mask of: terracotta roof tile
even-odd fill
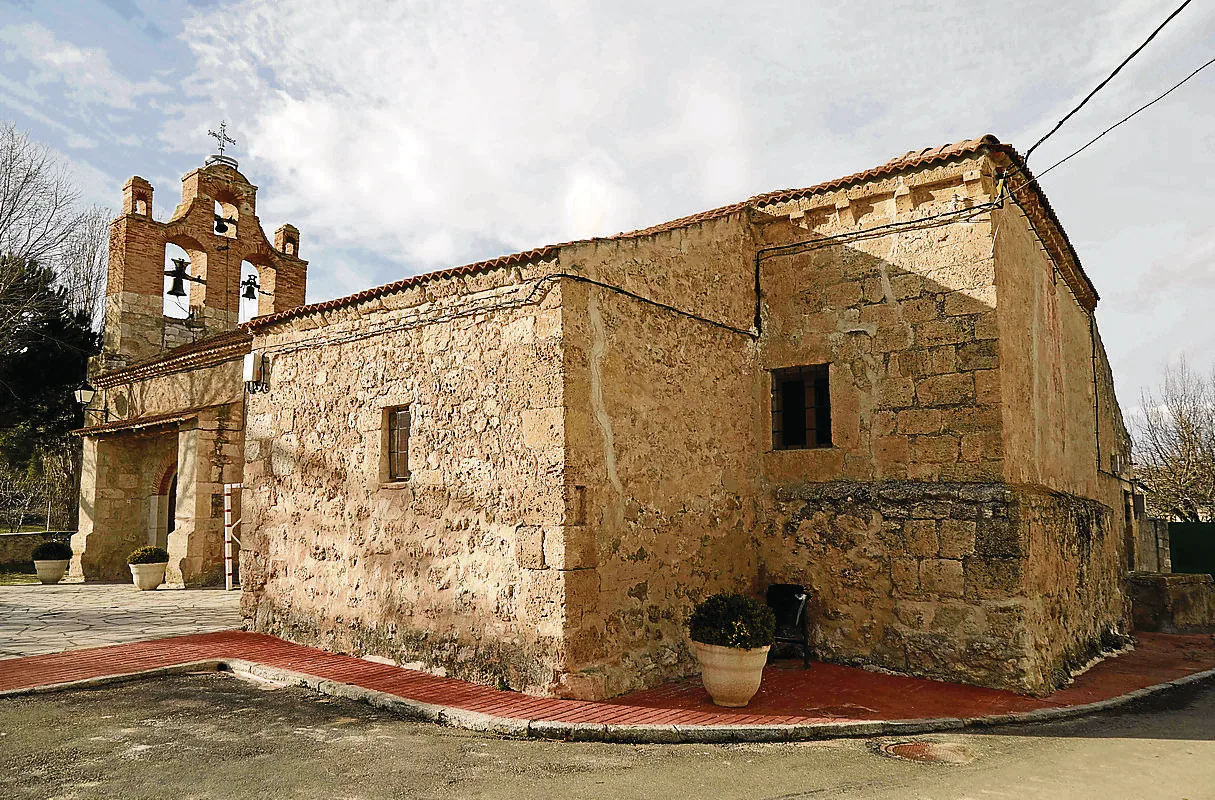
[[[104,388],[130,380],[142,380],[157,375],[231,359],[250,350],[253,336],[247,329],[239,328],[234,330],[218,333],[172,349],[140,362],[124,367],[100,373],[91,380],[99,388]]]
[[[1021,157],[1012,146],[1001,143],[995,135],[988,134],[981,137],[939,146],[910,151],[879,166],[804,188],[778,190],[754,196],[743,201],[693,214],[645,228],[613,235],[553,244],[466,265],[421,274],[338,298],[302,306],[251,320],[244,327],[252,331],[292,318],[339,308],[376,298],[432,281],[471,275],[507,266],[527,264],[555,257],[561,248],[577,244],[599,241],[625,240],[650,236],[726,217],[748,208],[792,200],[836,190],[852,185],[889,177],[899,172],[933,165],[986,152],[1000,152],[1006,154],[1015,166],[1032,178]],[[1049,218],[1058,230],[1080,277],[1092,293],[1095,303],[1096,291],[1080,267],[1078,257],[1044,195],[1035,182],[1031,187]]]
[[[199,413],[196,411],[178,412],[131,419],[117,420],[73,430],[72,433],[78,435],[95,435],[151,429],[175,425],[193,418]]]
[[[474,275],[503,267],[533,263],[554,256],[563,245],[557,244],[532,249],[462,266],[424,273],[334,299],[310,304],[255,318],[243,324],[246,330],[254,330],[286,319],[329,310],[355,304],[407,289],[431,281]]]

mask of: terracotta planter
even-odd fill
[[[70,564],[71,559],[63,559],[61,560],[36,560],[33,562],[40,582],[47,585],[56,584],[62,580]]]
[[[750,649],[734,648],[705,644],[693,640],[692,644],[702,668],[702,682],[716,705],[727,707],[742,707],[747,705],[758,690],[770,646]]]
[[[135,586],[141,591],[155,590],[164,580],[167,563],[162,561],[161,563],[129,564]]]

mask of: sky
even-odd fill
[[[776,189],[811,185],[873,166],[909,151],[992,133],[1024,152],[1172,12],[1176,1],[1102,0],[1095,2],[732,2],[670,0],[587,2],[376,1],[0,0],[0,116],[49,144],[71,165],[87,200],[117,209],[124,180],[137,173],[154,183],[154,216],[166,219],[179,197],[180,178],[214,150],[206,132],[227,119],[242,172],[259,187],[259,216],[267,232],[288,221],[301,229],[301,256],[309,260],[308,301],[324,300],[422,272],[550,243],[638,228]],[[1215,359],[1215,66],[1041,180],[1102,299],[1097,314],[1124,410],[1133,416],[1143,389],[1157,386],[1164,363],[1183,356],[1204,370]],[[1041,171],[1215,55],[1215,6],[1194,2],[1083,110],[1034,154],[1029,166]]]

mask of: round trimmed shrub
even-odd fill
[[[130,554],[127,561],[128,564],[143,564],[166,563],[169,561],[169,553],[163,548],[152,546],[145,546],[137,549]]]
[[[59,541],[47,541],[37,546],[33,552],[32,560],[37,561],[44,561],[67,560],[72,558],[72,550],[69,544]]]
[[[713,595],[696,606],[689,620],[689,632],[692,640],[706,644],[735,648],[750,649],[771,645],[774,640],[776,623],[774,613],[763,603],[746,595],[721,593]]]

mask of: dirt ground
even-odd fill
[[[34,798],[456,798],[744,798],[748,800],[797,800],[815,798],[1159,798],[1199,800],[1215,799],[1215,685],[1188,689],[1119,713],[1053,724],[971,733],[915,736],[909,739],[843,740],[781,745],[620,745],[529,741],[494,738],[407,720],[362,704],[210,673],[128,683],[104,689],[0,700],[0,798]],[[890,757],[881,748],[911,739],[941,763],[923,763]]]

